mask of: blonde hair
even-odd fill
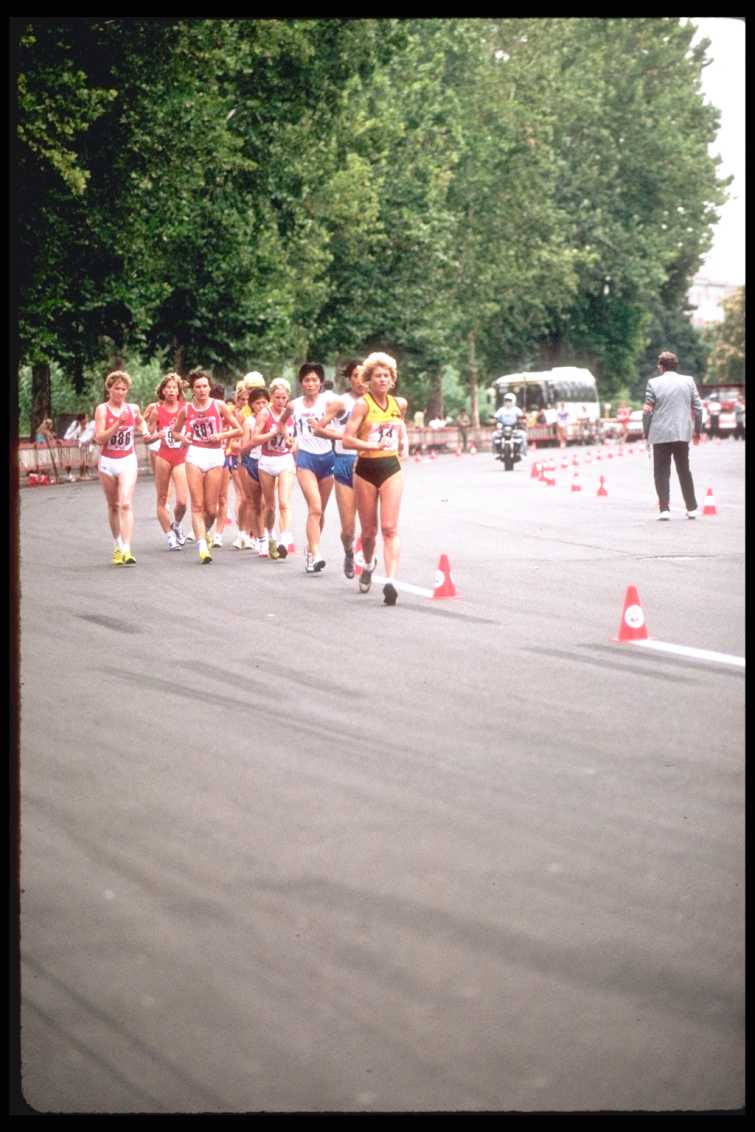
[[[115,383],[121,381],[126,383],[129,389],[132,387],[132,380],[129,374],[124,371],[117,370],[110,373],[105,380],[105,388],[109,391]]]
[[[386,353],[380,352],[375,352],[368,355],[362,364],[360,375],[362,380],[365,384],[369,384],[373,372],[379,365],[389,369],[392,375],[394,385],[397,381],[397,364],[395,359]]]
[[[258,371],[251,371],[247,373],[239,384],[250,389],[252,388],[265,387],[265,380],[262,374]]]
[[[282,378],[277,378],[272,381],[269,386],[269,391],[271,395],[276,388],[283,388],[290,397],[291,387],[287,379],[280,377]]]

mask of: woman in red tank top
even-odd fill
[[[121,370],[108,374],[105,385],[109,400],[97,406],[95,413],[95,442],[101,449],[98,468],[100,480],[107,500],[109,523],[115,542],[112,558],[113,565],[127,565],[136,563],[131,548],[134,521],[132,506],[138,471],[134,442],[134,430],[138,426],[143,434],[147,429],[138,405],[126,403],[126,398],[132,383],[129,375]]]
[[[200,563],[205,564],[212,561],[207,533],[216,518],[225,457],[224,451],[225,443],[231,436],[240,436],[242,431],[236,417],[228,408],[224,401],[210,397],[211,378],[201,370],[190,376],[193,393],[192,401],[180,408],[173,435],[189,444],[186,459],[186,472],[192,507],[192,524],[195,537],[198,542]]]
[[[160,447],[154,454],[154,472],[156,495],[157,518],[166,537],[169,550],[179,550],[187,539],[180,525],[187,509],[188,489],[185,465],[187,443],[173,434],[180,409],[184,406],[180,375],[170,372],[160,382],[156,391],[156,401],[144,412],[151,434],[145,438],[148,442],[160,440]],[[167,502],[171,483],[174,489],[175,497],[172,520],[168,509]]]

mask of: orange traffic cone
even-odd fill
[[[541,468],[542,466],[540,461],[535,461],[532,465],[530,478],[534,478],[536,479],[540,478]]]
[[[547,468],[545,481],[548,486],[556,486],[556,466],[554,461],[551,461]]]
[[[457,596],[457,591],[447,555],[441,554],[435,577],[435,585],[433,593],[433,599]]]
[[[587,463],[591,463],[592,461],[592,457],[589,451],[585,454],[585,462]]]
[[[430,450],[429,457],[432,461],[433,460],[437,458],[437,453],[435,449],[431,448]]]
[[[599,486],[597,492],[597,496],[607,496],[608,494],[607,490],[605,486],[605,477],[601,475],[599,478]]]
[[[636,586],[630,585],[627,589],[618,635],[614,640],[622,642],[649,638],[644,615]]]
[[[707,491],[703,511],[703,515],[717,515],[717,511],[712,488],[709,487]]]
[[[460,444],[457,444],[456,450],[455,454],[457,458],[462,456],[462,448]]]
[[[422,457],[420,449],[418,449],[420,448],[416,449],[414,458],[415,462],[422,462]]]
[[[469,453],[472,454],[476,454],[477,452],[477,448],[473,441],[469,447]]]
[[[580,479],[578,471],[575,470],[572,481],[571,486],[571,492],[581,492],[582,488]]]

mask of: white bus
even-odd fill
[[[533,414],[538,415],[547,410],[551,410],[549,416],[554,422],[556,413],[562,402],[569,413],[568,439],[582,439],[584,419],[589,421],[592,431],[597,435],[599,431],[600,411],[596,379],[588,369],[578,367],[564,366],[545,371],[512,373],[496,378],[491,387],[494,393],[495,410],[501,406],[505,394],[511,392],[516,396],[517,404],[527,414],[530,436],[535,435],[538,430]],[[548,428],[554,427],[550,422]]]

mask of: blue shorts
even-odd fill
[[[315,454],[300,450],[295,454],[295,461],[297,469],[304,469],[312,471],[319,480],[333,475],[334,467],[334,453],[332,450],[328,452],[320,454]]]
[[[242,464],[246,469],[250,476],[257,482],[259,482],[258,469],[259,460],[257,457],[256,459],[247,454],[242,456],[241,459]]]
[[[336,453],[334,467],[334,475],[337,482],[349,487],[353,487],[353,471],[357,456],[356,451],[352,454],[346,453]]]
[[[231,471],[238,469],[239,465],[239,456],[235,454],[231,455],[230,454],[225,456],[224,466]]]

